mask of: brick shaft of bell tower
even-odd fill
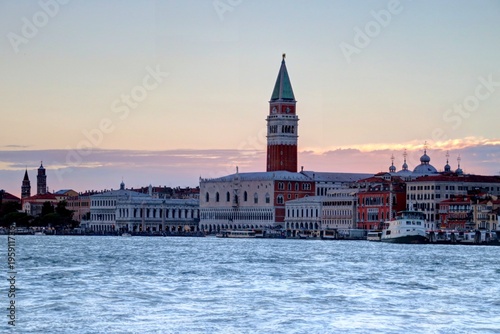
[[[285,63],[285,54],[283,58],[270,102],[269,114],[267,118],[267,171],[284,171],[297,172],[298,158],[298,117],[296,114],[296,102]]]

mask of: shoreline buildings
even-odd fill
[[[472,191],[481,191],[496,196],[500,195],[500,177],[472,175],[464,175],[459,160],[457,169],[453,172],[447,161],[443,172],[439,172],[430,162],[426,144],[419,164],[411,171],[407,165],[405,150],[403,168],[397,172],[393,159],[388,172],[374,174],[352,173],[339,173],[304,171],[297,172],[298,158],[298,117],[295,97],[283,55],[279,72],[269,103],[267,122],[267,151],[265,172],[240,173],[237,168],[235,174],[210,179],[200,178],[200,230],[211,233],[226,229],[285,228],[288,236],[296,236],[300,233],[314,231],[321,236],[321,231],[349,229],[380,229],[385,221],[395,217],[396,212],[407,209],[423,211],[431,226],[437,227],[441,225],[440,214],[444,213],[438,203],[454,196],[465,195]],[[497,216],[489,214],[489,221],[495,221]],[[486,226],[485,222],[475,226]]]
[[[125,189],[125,185],[122,181],[118,190],[113,190],[90,196],[90,220],[84,223],[83,227],[98,232],[104,233],[109,232],[160,233],[166,232],[170,233],[189,232],[197,232],[199,219],[199,201],[193,198],[183,199],[176,199],[154,198],[151,186],[148,194],[141,193],[136,191]]]
[[[307,197],[314,196],[318,193],[326,193],[327,189],[342,187],[347,184],[369,176],[371,174],[341,173],[332,173],[303,171],[297,172],[298,160],[298,119],[295,97],[283,55],[279,71],[269,103],[267,122],[267,141],[266,172],[240,173],[237,169],[235,174],[210,179],[200,178],[200,230],[211,233],[226,229],[267,228],[285,228],[286,204],[290,201],[297,200]]]

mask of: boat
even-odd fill
[[[256,229],[252,230],[255,232],[255,237],[260,238],[264,238],[266,233],[267,232],[263,229]]]
[[[319,231],[305,230],[297,233],[298,238],[301,239],[319,239],[320,235],[320,233]]]
[[[408,244],[415,243],[428,243],[429,239],[426,232],[425,221],[425,216],[422,212],[414,211],[400,211],[395,220],[386,221],[384,224],[385,228],[382,232],[381,239],[382,242],[395,243],[404,243]]]
[[[378,230],[374,230],[372,231],[368,231],[367,236],[367,240],[370,241],[377,241],[377,242],[381,241],[382,231]]]
[[[220,231],[222,232],[216,234],[216,237],[223,238],[253,238],[257,237],[255,231],[251,230],[228,230],[226,231]]]
[[[130,237],[133,235],[129,234],[131,233],[125,232],[120,235],[123,237]]]
[[[37,231],[33,234],[36,235],[44,235],[46,234],[42,231]]]
[[[333,229],[326,229],[328,230],[324,230],[322,238],[324,240],[333,240],[337,239],[337,231]]]
[[[472,231],[460,232],[460,236],[462,237],[461,244],[468,245],[500,245],[500,241],[499,237],[500,235],[499,231],[477,230]]]
[[[429,239],[429,242],[439,244],[452,244],[459,243],[462,241],[463,237],[458,231],[452,230],[430,230],[432,231],[427,231],[427,235]]]

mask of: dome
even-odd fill
[[[413,173],[425,175],[434,174],[438,173],[438,172],[435,167],[427,163],[423,163],[419,165],[414,168]]]
[[[423,154],[420,159],[421,163],[427,163],[427,165],[430,161],[430,157],[425,153],[427,152],[424,152],[424,156]]]
[[[409,169],[408,168],[408,163],[407,165],[406,160],[402,166],[402,169],[405,170]]]
[[[392,164],[389,168],[389,172],[391,173],[395,173],[396,171],[396,167],[393,165]]]
[[[418,174],[425,175],[434,174],[438,173],[437,169],[434,166],[430,165],[430,158],[426,153],[426,147],[424,150],[424,154],[421,156],[420,161],[422,163],[414,168],[413,173]]]
[[[447,163],[444,167],[444,171],[446,172],[450,172],[451,170],[451,166]]]
[[[463,174],[463,170],[459,167],[458,167],[455,172],[456,174],[461,175]]]
[[[412,172],[407,169],[404,169],[399,171],[398,170],[397,175],[405,179],[406,178],[408,178],[412,176]]]

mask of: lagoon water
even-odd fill
[[[402,245],[357,241],[286,240],[276,239],[238,239],[162,237],[16,236],[16,288],[17,322],[14,330],[7,324],[8,288],[5,278],[0,282],[2,318],[0,332],[32,333],[500,333],[500,247],[443,245]],[[7,236],[0,236],[0,251],[3,277],[7,277]]]

